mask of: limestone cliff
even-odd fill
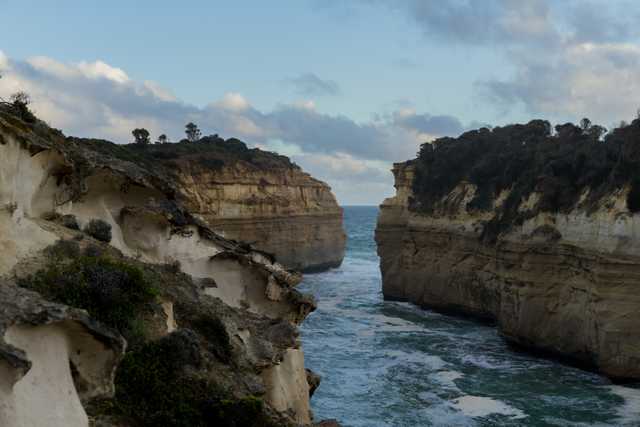
[[[94,146],[100,151],[146,164],[167,176],[175,183],[176,196],[193,215],[227,238],[250,243],[258,249],[273,254],[278,262],[287,268],[303,271],[316,271],[339,266],[343,260],[346,237],[342,225],[342,212],[328,185],[313,178],[283,156],[257,149],[248,149],[245,144],[236,139],[225,140],[216,136],[207,136],[196,142],[183,141],[178,143],[143,146],[136,144],[115,146],[105,141],[77,140]]]
[[[445,138],[423,146],[418,159],[393,165],[397,195],[386,200],[381,206],[376,233],[385,298],[408,301],[439,310],[471,315],[495,321],[506,339],[525,347],[560,356],[618,379],[640,379],[640,217],[638,213],[640,120],[616,130],[602,140],[588,131],[569,124],[557,127],[553,136],[548,122],[536,121],[526,124],[470,132],[457,139]]]
[[[315,307],[313,299],[294,290],[301,276],[288,270],[264,252],[220,236],[188,209],[189,201],[182,196],[182,189],[163,168],[154,167],[147,157],[98,142],[68,138],[38,121],[26,120],[4,104],[0,108],[0,296],[0,422],[4,426],[74,426],[189,425],[295,426],[312,424],[307,377],[297,326]],[[93,220],[100,220],[102,229],[111,229],[107,239],[85,227]]]

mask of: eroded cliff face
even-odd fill
[[[294,290],[301,277],[274,261],[273,257],[246,244],[225,239],[189,211],[178,196],[181,187],[142,163],[125,160],[63,135],[40,122],[27,124],[5,111],[0,111],[0,276],[5,278],[0,284],[0,424],[7,427],[40,426],[86,426],[90,422],[85,409],[96,399],[111,399],[114,394],[113,376],[125,350],[125,342],[118,332],[98,325],[83,311],[47,301],[44,297],[16,286],[41,269],[53,243],[79,241],[83,251],[102,244],[105,256],[155,276],[158,295],[148,306],[150,313],[144,346],[130,351],[142,352],[157,348],[189,348],[192,355],[180,363],[181,381],[199,381],[231,398],[217,402],[239,402],[260,413],[272,425],[310,425],[309,388],[296,326],[316,307],[313,299]],[[81,227],[93,219],[101,219],[112,226],[111,247],[96,241],[78,231],[65,228],[54,219],[62,215],[75,215]],[[77,255],[47,261],[56,266],[72,265]],[[319,184],[314,196],[325,197],[326,186]],[[96,415],[103,426],[111,425],[111,418]],[[126,417],[113,421],[113,425],[129,425]],[[211,321],[216,327],[212,338]]]
[[[610,178],[597,188],[586,185],[572,197],[575,201],[554,210],[541,205],[551,190],[542,185],[553,172],[535,179],[530,192],[514,195],[513,191],[521,191],[521,175],[510,185],[497,188],[482,209],[478,208],[479,185],[466,179],[450,183],[444,194],[426,204],[424,195],[414,194],[422,183],[415,175],[429,173],[419,159],[394,165],[396,196],[385,200],[381,206],[376,233],[385,298],[412,302],[428,308],[480,317],[494,321],[507,339],[525,347],[561,356],[617,379],[639,379],[640,372],[640,216],[630,210],[633,200],[631,179]],[[559,143],[545,134],[543,144]],[[552,166],[557,157],[543,160]],[[443,155],[436,146],[433,156]],[[610,185],[615,179],[619,179],[621,185]],[[527,166],[520,164],[524,174]],[[565,200],[554,199],[561,205]]]
[[[317,271],[340,266],[343,258],[346,238],[342,224],[342,211],[327,184],[313,178],[297,167],[287,163],[268,168],[262,168],[245,161],[232,161],[219,168],[211,168],[191,158],[176,160],[176,177],[189,210],[225,237],[251,243],[257,248],[275,255],[276,260],[288,268],[304,271]]]

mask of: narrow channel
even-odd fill
[[[323,382],[311,401],[316,418],[337,418],[345,427],[413,426],[638,426],[640,417],[640,387],[614,385],[604,377],[553,361],[514,351],[502,339],[495,328],[472,321],[425,311],[406,303],[384,302],[382,295],[378,260],[373,236],[378,209],[374,207],[345,207],[345,226],[348,236],[347,253],[342,267],[320,274],[306,275],[300,290],[314,294],[319,308],[305,321],[302,330],[307,367],[322,375]]]

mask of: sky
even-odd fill
[[[285,153],[306,171],[330,184],[341,205],[378,204],[394,193],[391,163],[413,158],[422,143],[486,125],[500,125],[540,118],[556,123],[577,122],[584,116],[607,127],[636,116],[640,101],[640,2],[621,0],[366,0],[186,1],[0,0],[0,98],[25,89],[33,99],[32,107],[39,117],[70,135],[108,139],[121,143],[132,142],[131,129],[145,126],[153,137],[165,132],[173,141],[182,138],[185,122],[196,121],[203,133],[243,139],[249,146]]]

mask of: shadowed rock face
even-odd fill
[[[578,132],[551,137],[543,134],[539,140],[529,140],[535,165],[527,161],[525,155],[509,148],[509,138],[492,148],[493,141],[484,146],[488,158],[499,153],[511,162],[522,160],[510,183],[499,182],[510,164],[493,165],[482,162],[483,156],[455,159],[467,149],[453,150],[461,144],[473,144],[478,133],[444,141],[442,146],[428,149],[428,157],[394,165],[397,196],[385,200],[381,206],[376,233],[385,298],[407,301],[438,310],[475,316],[496,322],[507,340],[522,346],[563,357],[616,379],[640,379],[640,216],[635,213],[635,171],[625,169],[638,160],[634,156],[633,135],[640,136],[640,121],[615,132],[606,142],[586,141],[582,151],[627,152],[624,161],[593,160],[601,163],[604,179],[594,175],[585,180],[578,165],[590,162],[578,155],[562,157],[551,144],[581,143],[583,135]],[[457,163],[465,163],[465,170],[451,171],[458,181],[444,182],[450,178],[438,173],[438,167]],[[497,171],[482,176],[487,182],[471,175],[480,169]],[[567,185],[578,193],[559,198]],[[545,163],[558,168],[536,169]],[[489,131],[479,135],[490,141]],[[604,148],[595,144],[612,144]],[[522,148],[522,138],[516,144]],[[548,155],[551,148],[556,155]]]

